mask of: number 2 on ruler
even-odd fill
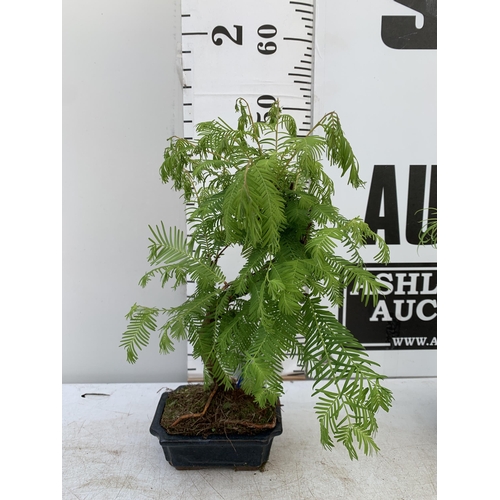
[[[224,40],[221,35],[225,36],[234,43],[238,45],[243,45],[243,26],[239,25],[232,25],[236,30],[236,36],[234,39],[226,27],[218,25],[214,28],[211,35],[213,43],[218,46],[222,45]],[[277,33],[277,29],[274,25],[266,24],[258,27],[257,34],[262,38],[273,38]],[[261,42],[257,44],[257,50],[264,55],[273,55],[277,50],[277,45],[273,40],[265,43]]]

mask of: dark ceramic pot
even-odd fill
[[[170,435],[161,425],[161,420],[165,404],[170,393],[164,392],[161,397],[150,428],[151,434],[157,437],[169,464],[178,469],[191,469],[229,467],[241,470],[249,470],[258,469],[267,462],[274,437],[282,433],[281,408],[279,403],[276,408],[276,426],[272,429],[266,430],[256,435],[218,435],[205,438],[196,436]]]

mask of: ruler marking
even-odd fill
[[[297,76],[301,77],[310,78],[310,75],[303,74],[299,73],[288,73],[289,76]]]
[[[311,40],[307,39],[298,38],[290,37],[283,37],[283,40],[298,41],[309,43],[311,43]]]
[[[313,22],[315,20],[311,18],[307,18],[303,17],[301,19],[305,21],[309,21]]]
[[[309,72],[313,70],[310,68],[302,67],[298,66],[294,66],[294,69],[301,70],[309,71]]]
[[[314,14],[314,12],[312,11],[297,9],[294,10],[297,12],[299,12],[307,14]]]
[[[290,4],[301,5],[308,6],[312,8],[314,7],[314,5],[310,3],[301,2],[297,1],[290,1]]]
[[[306,81],[302,81],[294,80],[294,83],[305,84],[310,84],[311,82]]]
[[[208,35],[208,32],[186,32],[181,34],[184,36],[193,35]]]

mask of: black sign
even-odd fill
[[[371,301],[367,308],[361,300],[359,291],[353,291],[351,287],[345,291],[344,306],[340,311],[340,320],[367,349],[376,350],[409,349],[437,349],[437,264],[421,263],[405,263],[382,265],[375,264],[366,266],[382,282],[389,287],[380,295],[378,303],[374,306]]]
[[[395,0],[396,2],[422,14],[424,18],[424,23],[422,28],[416,28],[416,15],[392,16],[382,16],[382,21],[381,36],[383,41],[388,47],[399,50],[410,49],[437,49],[437,0]]]

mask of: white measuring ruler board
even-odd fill
[[[412,4],[406,0],[252,0],[182,0],[182,59],[184,138],[196,138],[195,125],[219,117],[236,126],[235,100],[241,96],[249,102],[255,120],[263,120],[272,103],[278,98],[284,112],[295,117],[299,135],[305,135],[317,119],[333,109],[337,112],[361,165],[360,173],[368,188],[354,192],[331,170],[337,186],[337,202],[346,216],[366,216],[368,192],[372,196],[370,180],[375,187],[375,174],[391,173],[391,163],[397,179],[397,206],[390,206],[387,178],[377,178],[382,185],[379,213],[375,214],[382,224],[396,211],[401,234],[400,243],[391,245],[394,266],[390,279],[400,278],[404,292],[412,293],[413,278],[419,287],[423,282],[432,295],[407,298],[403,305],[397,296],[400,316],[409,316],[411,306],[426,319],[414,328],[426,330],[434,301],[431,290],[435,279],[435,249],[417,248],[404,239],[405,216],[420,188],[416,181],[422,184],[422,200],[432,201],[433,179],[435,175],[435,110],[429,99],[422,98],[422,93],[429,94],[431,101],[435,92],[434,51],[417,49],[430,49],[429,36],[420,42],[414,35],[423,33],[435,20],[435,2],[420,2],[420,6],[429,4],[434,12],[416,12],[403,4]],[[379,331],[371,341],[362,341],[382,365],[382,371],[390,376],[434,376],[435,350],[409,350],[412,337],[401,337],[399,345],[389,346],[384,333]],[[202,377],[201,361],[192,359],[192,348],[188,345],[188,372],[190,380]],[[236,249],[221,265],[230,280],[232,270],[240,266]],[[284,375],[299,376],[303,371],[291,358],[283,367]],[[372,324],[366,319],[361,326],[363,336],[370,335]],[[369,248],[366,259],[369,264],[373,248]],[[386,319],[382,310],[378,317],[380,323]],[[194,285],[188,284],[188,295],[194,291]],[[409,30],[407,35],[399,33],[399,29]],[[339,319],[347,317],[345,309]]]
[[[296,121],[299,135],[304,135],[310,130],[313,119],[314,16],[314,1],[264,0],[241,1],[221,0],[216,1],[196,0],[182,0],[182,59],[184,123],[184,138],[196,138],[195,127],[200,122],[212,120],[220,116],[229,123],[236,125],[237,116],[234,107],[237,98],[242,97],[250,104],[255,120],[262,121],[272,104],[279,98],[283,111],[293,116]],[[190,378],[199,378],[202,374],[201,360],[192,359],[192,348],[188,345],[188,370]],[[284,362],[283,375],[300,376],[304,373],[294,360]],[[231,266],[239,266],[237,249],[233,254],[226,252],[226,263],[221,263],[227,275],[231,276]],[[188,296],[193,290],[192,285],[188,285]]]

